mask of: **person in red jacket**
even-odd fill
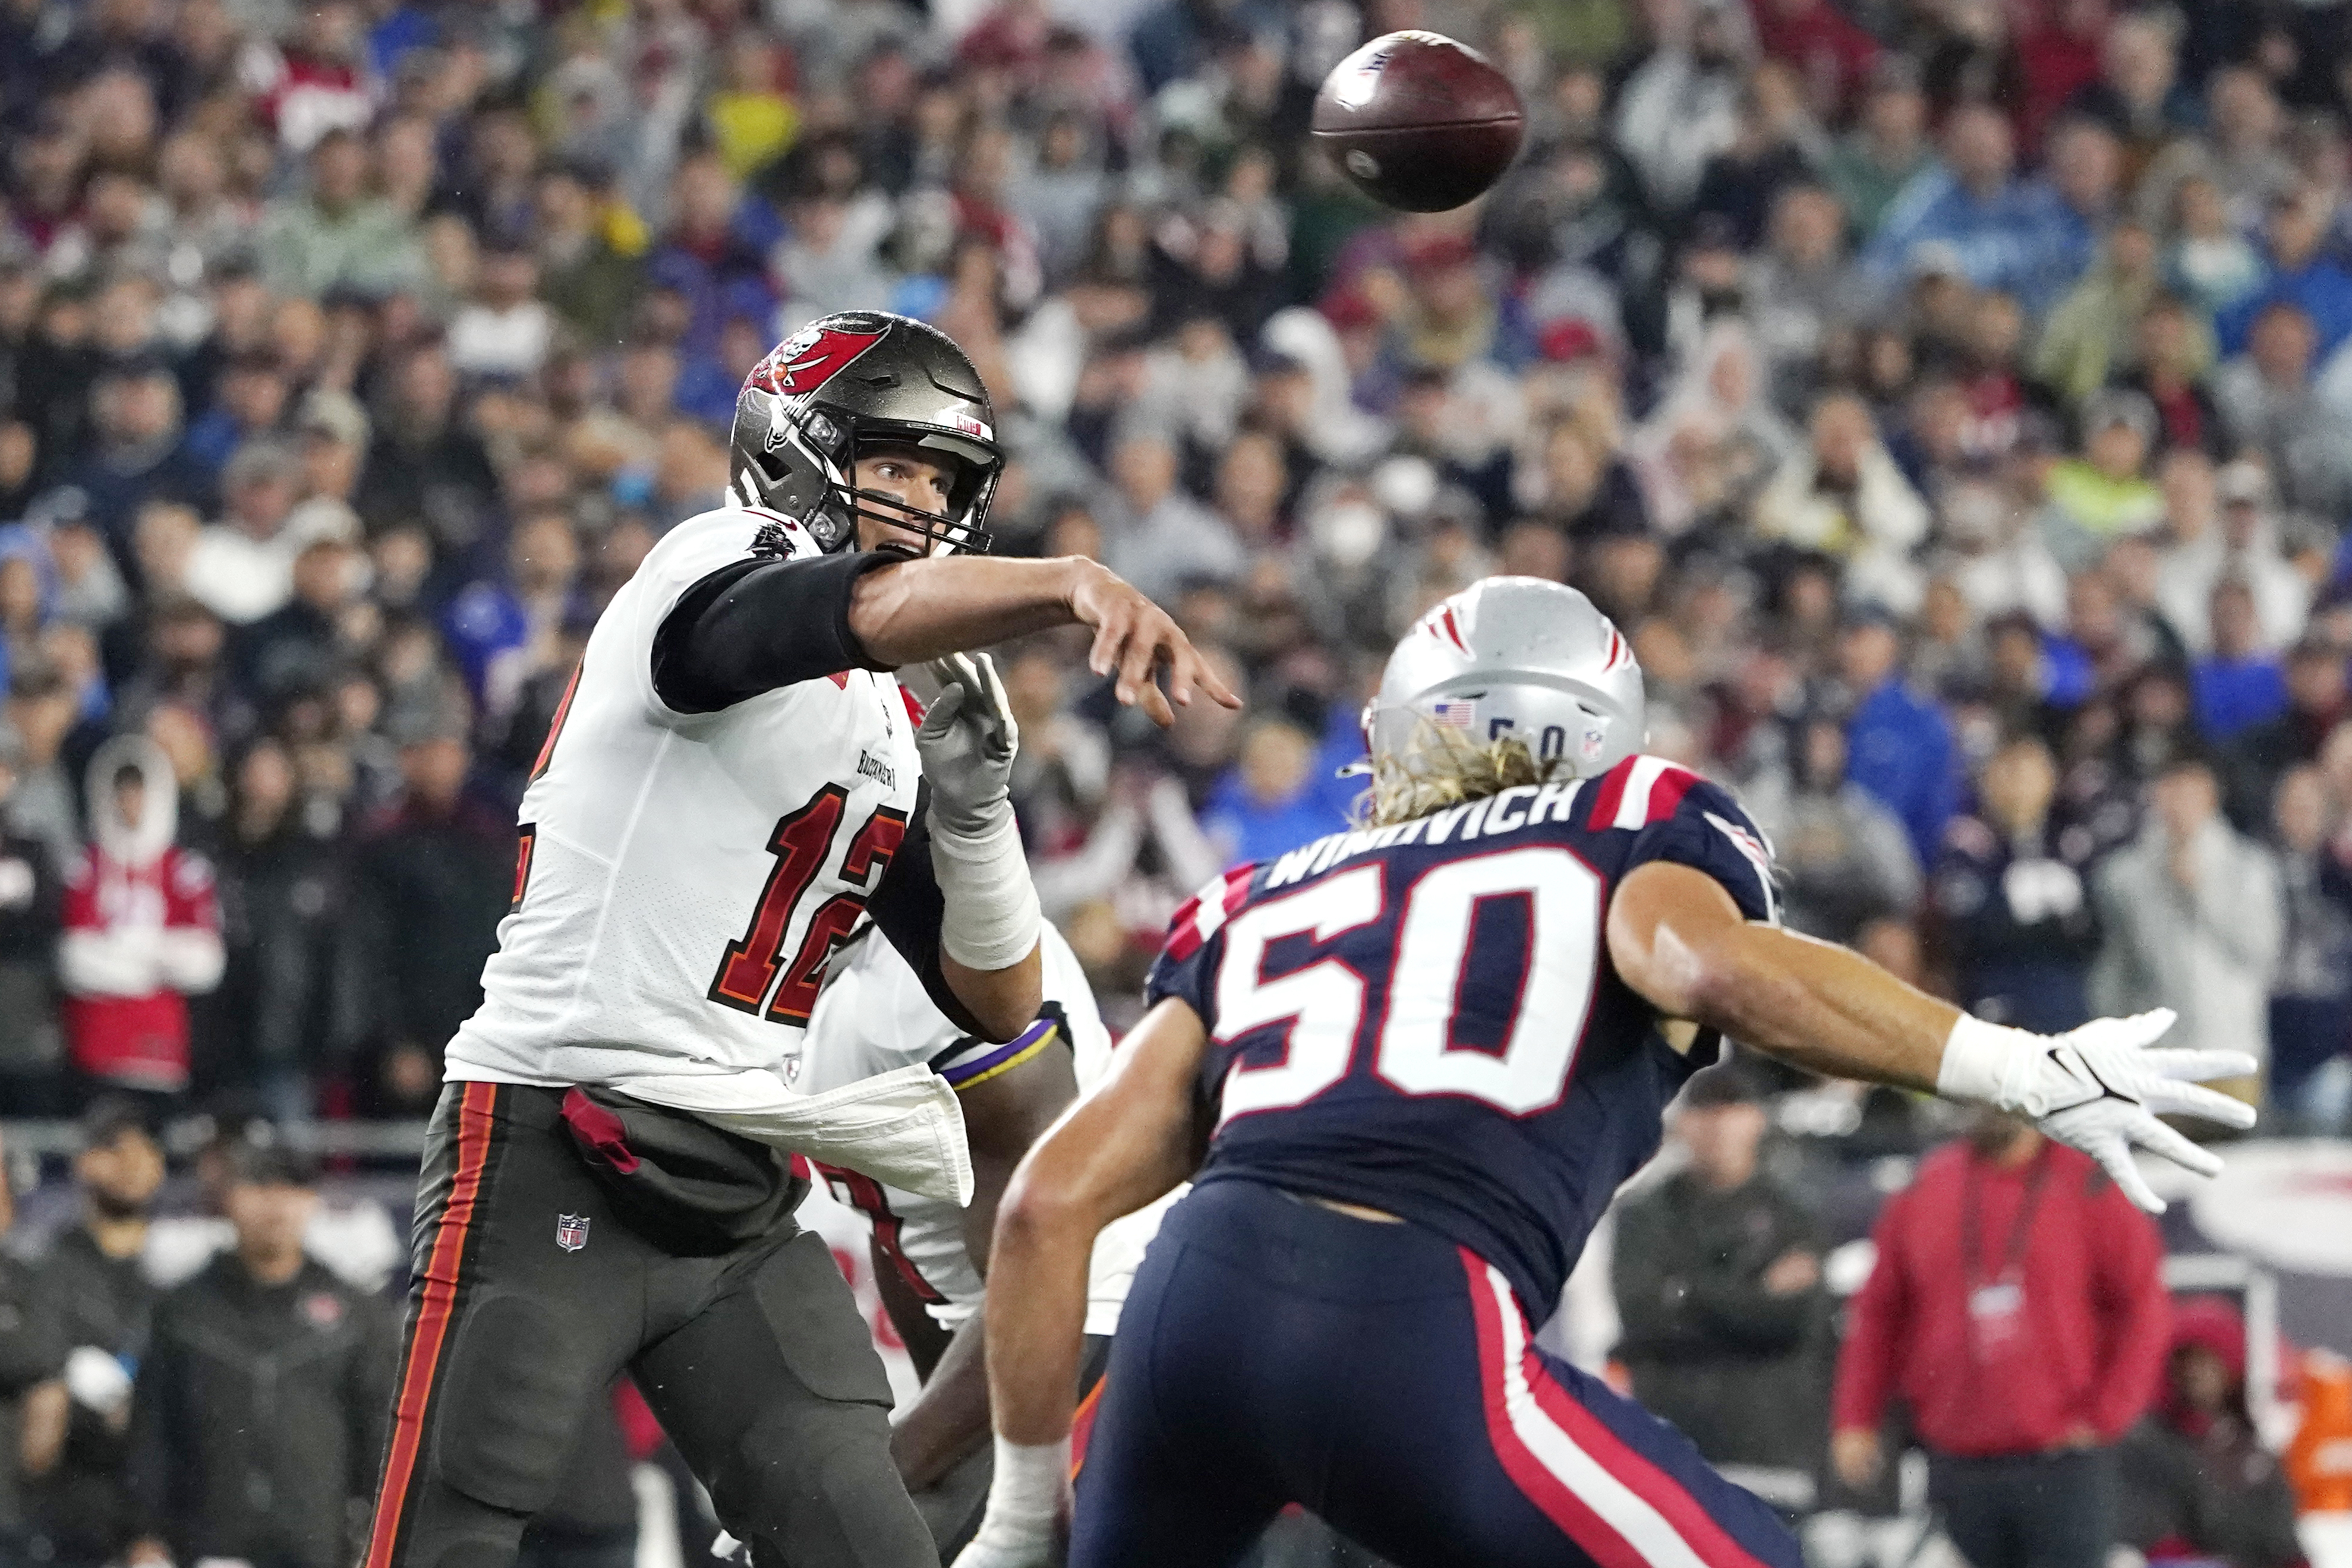
[[[176,846],[176,783],[168,758],[154,742],[136,735],[109,741],[93,757],[87,778],[94,837],[67,878],[59,964],[65,996],[62,1013],[71,1066],[85,1081],[112,1088],[169,1095],[186,1090],[190,1058],[189,995],[206,993],[219,983],[225,960],[213,872],[206,860]]]
[[[2162,1244],[2155,1225],[2086,1157],[2009,1118],[1987,1114],[1967,1137],[1929,1155],[1912,1186],[1887,1203],[1875,1228],[1876,1265],[1852,1305],[1832,1399],[1832,1464],[1847,1485],[1867,1486],[1881,1465],[1878,1428],[1889,1397],[1903,1396],[1930,1461],[1929,1491],[1949,1539],[1972,1568],[2103,1568],[2116,1530],[2113,1446],[2153,1402],[2169,1343],[2170,1305],[2161,1277]]]

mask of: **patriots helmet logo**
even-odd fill
[[[556,1242],[560,1249],[567,1252],[577,1252],[586,1246],[591,1221],[590,1217],[581,1215],[559,1214],[556,1229]]]

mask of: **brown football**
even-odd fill
[[[1310,135],[1357,187],[1383,205],[1408,211],[1434,212],[1460,206],[1489,190],[1517,155],[1523,131],[1522,106],[1510,82],[1478,52],[1436,33],[1410,29],[1388,34],[1363,46],[1336,66],[1317,93]]]

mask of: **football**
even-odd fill
[[[1524,125],[1521,103],[1509,80],[1479,53],[1450,38],[1425,30],[1391,32],[1365,45],[1339,63],[1318,89],[1311,121],[1311,136],[1356,187],[1382,205],[1411,212],[1440,212],[1465,204],[1488,190],[1510,164],[1519,149]]]

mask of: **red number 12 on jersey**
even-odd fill
[[[804,1026],[814,1004],[826,960],[849,934],[903,839],[908,821],[903,812],[880,807],[857,832],[843,859],[838,876],[853,887],[828,899],[812,915],[796,955],[787,969],[782,950],[795,911],[824,867],[847,801],[846,790],[827,783],[804,806],[778,821],[767,848],[777,859],[743,937],[730,943],[708,994],[710,1000],[755,1015],[761,1013],[771,1020]]]

